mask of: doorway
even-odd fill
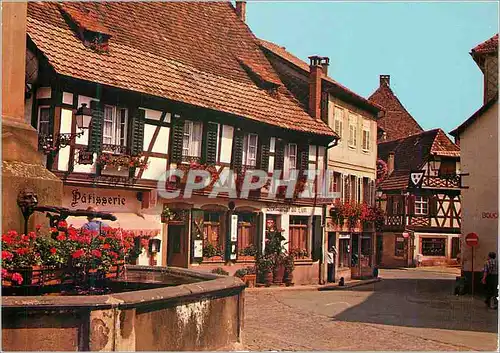
[[[328,232],[327,250],[328,256],[331,256],[331,260],[327,258],[327,282],[331,282],[335,283],[336,278],[336,259],[338,251],[336,248],[336,233],[334,232]]]
[[[169,225],[168,228],[167,256],[167,265],[175,267],[188,267],[187,240],[186,233],[184,225]]]
[[[376,238],[376,265],[379,266],[380,266],[382,262],[383,248],[383,236],[381,235],[377,235]]]

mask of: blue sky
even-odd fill
[[[247,22],[256,36],[279,44],[298,57],[307,61],[307,57],[314,54],[330,57],[329,75],[362,96],[367,97],[379,86],[379,74],[391,74],[391,87],[406,108],[424,129],[441,128],[448,132],[465,120],[481,106],[483,92],[482,73],[469,55],[470,49],[498,32],[498,2],[382,2],[378,3],[356,2],[255,2],[249,1],[247,5]]]

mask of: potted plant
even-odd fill
[[[284,238],[281,230],[274,229],[272,230],[266,230],[266,243],[264,252],[272,259],[273,265],[272,271],[273,273],[273,282],[278,284],[282,282],[284,274],[283,257],[285,256],[286,250],[285,246],[287,243]]]
[[[286,256],[285,256],[283,260],[283,262],[285,270],[284,275],[284,279],[283,279],[286,285],[289,286],[293,285],[293,273],[295,266],[294,260],[294,256],[290,254]]]
[[[256,247],[252,244],[250,244],[250,245],[242,249],[239,253],[238,261],[239,260],[254,260],[254,259],[258,252]]]
[[[211,273],[221,275],[227,276],[230,274],[222,268],[220,267],[216,268],[211,271]]]
[[[161,214],[161,222],[164,223],[168,223],[168,222],[173,220],[175,216],[174,212],[171,211],[168,207],[164,207]]]
[[[211,262],[218,261],[222,261],[223,259],[223,252],[220,246],[219,245],[215,246],[211,243],[207,243],[203,248],[203,253],[204,261],[213,261]]]
[[[273,267],[273,259],[268,255],[261,255],[257,257],[256,264],[256,271],[258,279],[260,283],[264,283],[266,286],[270,286],[273,280],[273,275],[272,271]]]

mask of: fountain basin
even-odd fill
[[[242,340],[241,333],[243,323],[244,285],[237,277],[228,277],[185,269],[176,268],[141,266],[126,266],[126,278],[119,279],[135,286],[138,290],[103,295],[75,296],[4,296],[2,302],[2,345],[4,351],[140,351],[231,350],[239,346]],[[177,280],[176,285],[172,285],[172,278]],[[142,284],[151,289],[140,289]],[[165,287],[152,288],[163,284]]]

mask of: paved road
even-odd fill
[[[456,297],[452,295],[455,273],[414,269],[408,270],[381,270],[382,281],[347,291],[285,290],[256,289],[247,291],[245,306],[244,343],[247,350],[410,350],[414,351],[429,350],[481,350],[492,351],[497,349],[497,311],[485,308],[481,300],[468,297]]]

